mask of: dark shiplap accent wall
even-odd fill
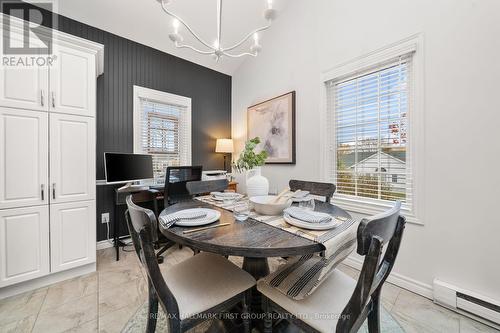
[[[104,171],[103,156],[104,152],[133,152],[133,84],[192,98],[192,165],[202,165],[206,169],[221,169],[223,162],[222,156],[214,153],[215,147],[215,138],[231,137],[231,77],[110,33],[62,16],[58,16],[58,30],[105,45],[104,60],[104,74],[97,79],[97,154],[96,163],[97,179],[104,179]],[[114,196],[114,186],[97,186],[97,240],[106,240],[106,228],[100,221],[101,213],[109,212],[113,222]],[[139,22],[130,22],[130,29]],[[123,208],[120,212],[120,219],[123,220]],[[125,232],[126,226],[122,225],[121,230]]]

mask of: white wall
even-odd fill
[[[246,135],[246,108],[255,103],[292,90],[297,90],[297,164],[293,166],[266,166],[262,173],[270,179],[272,189],[282,189],[290,178],[320,179],[320,78],[322,72],[337,65],[418,33],[424,35],[424,109],[417,112],[424,112],[425,155],[416,157],[425,160],[424,192],[420,199],[425,210],[421,218],[424,226],[411,224],[407,227],[395,272],[419,283],[425,288],[436,278],[479,293],[500,301],[500,216],[497,210],[500,200],[500,144],[499,136],[500,114],[499,96],[500,92],[500,0],[322,0],[306,1],[290,0],[289,6],[270,31],[265,34],[263,52],[258,58],[247,60],[233,77],[233,135],[240,150]]]

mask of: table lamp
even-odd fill
[[[233,141],[232,139],[217,139],[215,152],[218,153],[223,153],[224,155],[224,170],[227,171],[226,166],[226,154],[234,152]]]

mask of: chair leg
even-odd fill
[[[374,292],[371,297],[372,299],[372,308],[368,315],[368,329],[369,333],[377,333],[381,332],[380,327],[380,295],[381,289],[377,290],[379,291]]]
[[[148,277],[148,291],[149,295],[148,306],[148,316],[146,330],[147,333],[154,333],[156,329],[156,326],[158,314],[158,299],[153,286]]]
[[[245,293],[244,298],[242,304],[242,312],[243,320],[244,332],[246,333],[250,333],[250,327],[251,323],[249,307],[248,306],[250,298],[249,297],[249,292]]]
[[[272,315],[271,311],[267,297],[263,296],[262,303],[262,308],[265,314],[264,321],[263,333],[272,333]]]

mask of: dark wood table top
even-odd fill
[[[217,253],[223,255],[230,255],[254,258],[281,257],[301,255],[323,251],[324,245],[250,218],[246,221],[240,222],[235,220],[232,212],[197,200],[189,200],[167,207],[161,212],[160,216],[173,213],[177,211],[189,208],[204,207],[215,209],[221,212],[221,218],[216,224],[228,223],[231,225],[186,234],[182,232],[193,228],[174,226],[166,230],[159,224],[161,233],[169,239],[177,243],[193,247],[202,251]],[[348,213],[340,208],[331,204],[317,201],[315,210],[325,212],[334,216],[351,217]]]

